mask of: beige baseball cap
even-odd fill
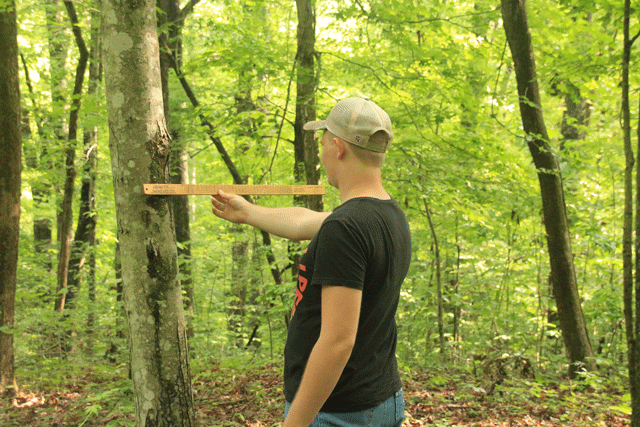
[[[375,152],[385,152],[391,143],[393,136],[391,121],[387,113],[372,101],[357,97],[351,97],[340,101],[333,107],[326,120],[307,122],[303,128],[308,131],[327,130],[338,137],[350,143]],[[375,138],[371,141],[369,137],[382,130],[388,138]]]

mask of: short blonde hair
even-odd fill
[[[358,160],[367,166],[379,167],[379,168],[383,166],[386,156],[385,152],[375,152],[345,141],[350,147],[351,151]],[[377,144],[382,142],[387,143],[389,138],[387,134],[383,131],[378,131],[371,136],[368,140]]]

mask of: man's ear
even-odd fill
[[[346,142],[341,139],[336,137],[335,139],[334,137],[334,142],[336,145],[338,155],[338,159],[342,159],[344,156],[347,150],[347,142]]]

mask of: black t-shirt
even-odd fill
[[[311,241],[301,259],[299,276],[285,350],[285,398],[292,403],[298,389],[310,354],[319,337],[321,325],[321,285],[344,286],[362,290],[362,302],[356,341],[352,353],[336,386],[320,411],[339,413],[360,411],[377,406],[401,388],[395,353],[397,338],[395,318],[401,285],[408,271],[411,255],[411,239],[406,217],[395,200],[382,200],[370,198],[354,198],[337,207],[323,223],[318,233]]]

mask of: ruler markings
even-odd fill
[[[326,193],[324,186],[320,185],[235,185],[213,184],[143,184],[143,191],[145,195],[209,195],[215,194],[221,190],[230,194],[247,195],[321,195]]]

